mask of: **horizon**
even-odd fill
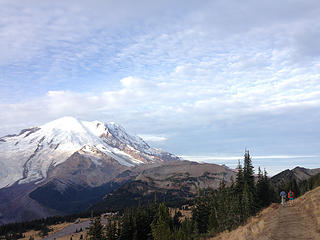
[[[247,149],[250,153],[255,173],[257,173],[258,168],[260,167],[262,171],[266,170],[269,176],[271,177],[280,173],[286,170],[292,170],[297,167],[309,168],[310,169],[319,168],[319,166],[313,163],[310,159],[316,162],[320,157],[319,155],[307,155],[303,156],[291,155],[270,155],[258,156],[252,155],[250,149]],[[192,161],[200,163],[208,163],[222,165],[226,166],[232,169],[236,169],[238,165],[238,161],[242,162],[244,157],[245,150],[239,155],[180,155],[176,154],[181,160],[185,160]],[[80,119],[69,116],[65,116],[46,123],[45,124],[54,122],[58,120],[60,121],[66,118],[72,118],[78,121],[82,122],[87,120]],[[278,165],[271,164],[266,160],[277,160]],[[149,143],[143,136],[137,135],[133,135],[139,137],[146,141],[151,147],[155,147]],[[105,122],[97,120],[93,120],[107,124],[118,124],[114,122]],[[40,127],[44,125],[35,125],[33,126],[29,126],[29,128],[36,127]],[[301,165],[298,160],[304,160],[304,165]],[[21,129],[15,133],[10,134],[18,134],[22,129]],[[125,126],[121,126],[125,131]],[[0,136],[1,138],[6,136]],[[161,149],[165,151],[167,149]]]
[[[153,146],[177,155],[232,166],[241,158],[245,149],[249,149],[256,169],[260,166],[273,174],[298,165],[309,168],[320,167],[320,128],[318,123],[320,116],[320,48],[318,42],[320,35],[320,2],[316,0],[306,2],[301,0],[285,1],[201,1],[163,1],[159,2],[142,0],[133,2],[128,0],[106,2],[101,0],[87,1],[19,1],[5,0],[0,2],[0,50],[0,137],[31,126],[37,126],[64,116],[71,116],[88,121],[98,120],[115,122],[126,128],[128,132],[140,136]]]

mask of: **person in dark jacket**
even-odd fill
[[[282,206],[284,206],[286,202],[286,195],[287,195],[285,191],[281,191],[280,193],[281,201]]]

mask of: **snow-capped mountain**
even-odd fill
[[[22,130],[19,134],[13,135],[8,135],[0,138],[0,188],[8,187],[16,183],[20,184],[33,182],[37,183],[42,182],[46,179],[55,168],[63,163],[74,154],[78,153],[90,159],[93,164],[97,166],[102,165],[106,158],[114,160],[121,165],[129,167],[144,163],[155,162],[178,159],[173,155],[151,147],[139,137],[130,135],[120,126],[114,123],[104,123],[97,121],[90,122],[86,121],[81,121],[71,117],[64,117],[40,126]]]

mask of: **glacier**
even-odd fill
[[[28,128],[15,135],[8,135],[0,138],[0,188],[8,187],[16,183],[20,184],[33,182],[38,183],[46,179],[49,171],[53,168],[67,160],[72,154],[78,151],[93,156],[99,152],[107,155],[118,161],[120,164],[131,167],[139,164],[161,160],[163,154],[168,154],[161,150],[150,147],[144,140],[137,136],[133,136],[128,134],[123,127],[113,122],[105,123],[98,121],[85,121],[79,120],[73,117],[63,117],[38,127]],[[99,165],[99,161],[95,160],[95,164]]]

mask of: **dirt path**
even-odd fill
[[[287,207],[279,207],[277,214],[274,218],[275,222],[273,224],[269,223],[271,228],[272,226],[270,239],[275,239],[279,240],[284,239],[306,240],[310,240],[315,239],[309,236],[310,230],[312,230],[308,226],[312,225],[312,223],[306,214],[299,210],[297,206]],[[268,227],[268,220],[266,224]]]
[[[295,200],[293,207],[287,206],[283,207],[279,204],[273,204],[268,208],[264,210],[257,216],[250,219],[247,224],[236,229],[234,231],[222,233],[216,237],[210,239],[215,240],[320,240],[320,187]]]

